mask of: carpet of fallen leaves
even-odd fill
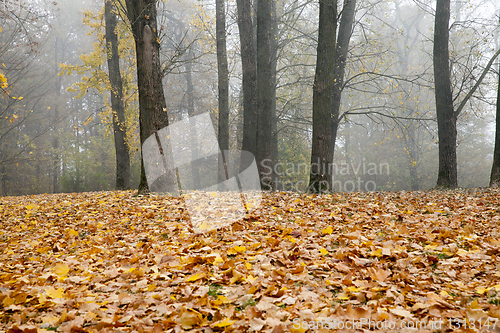
[[[318,196],[289,193],[266,193],[260,208],[251,215],[225,228],[205,234],[193,233],[180,199],[152,195],[135,197],[132,192],[101,192],[0,198],[0,332],[183,332],[251,332],[326,332],[339,327],[347,331],[400,331],[415,332],[486,331],[499,332],[500,304],[500,192],[493,190],[457,190],[447,191],[337,194]],[[418,329],[400,328],[418,324]]]

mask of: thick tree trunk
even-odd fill
[[[127,13],[131,26],[136,46],[137,68],[139,103],[140,140],[141,146],[149,136],[156,134],[158,130],[168,126],[168,116],[166,110],[166,105],[162,83],[162,73],[160,65],[160,56],[159,51],[160,45],[158,41],[157,26],[157,17],[156,0],[126,0]],[[141,158],[141,175],[139,187],[139,193],[144,193],[149,191],[143,162]]]
[[[333,78],[333,102],[331,126],[331,142],[330,146],[331,152],[331,162],[333,163],[334,154],[339,122],[339,118],[342,95],[341,96],[344,82],[345,69],[354,20],[356,4],[356,0],[344,0],[344,3],[339,30],[335,56],[335,68]]]
[[[120,57],[118,51],[118,36],[116,32],[117,23],[117,19],[116,15],[113,11],[113,4],[112,0],[106,0],[105,7],[106,40],[107,50],[107,56],[109,76],[111,87],[111,101],[114,136],[116,159],[116,183],[115,188],[118,190],[124,190],[129,188],[130,172],[130,158],[129,149],[126,140],[125,107],[123,97],[123,84],[120,69]]]
[[[446,188],[456,188],[458,184],[457,177],[457,166],[456,143],[457,136],[456,119],[453,103],[451,85],[449,54],[449,30],[450,8],[450,0],[437,0],[435,19],[434,42],[433,58],[434,66],[435,94],[438,125],[439,149],[439,167],[437,183],[437,187]]]
[[[259,0],[257,7],[257,104],[258,108],[257,141],[257,163],[262,186],[263,189],[270,190],[273,188],[274,170],[271,141],[272,139],[272,114],[273,96],[272,67],[271,35],[272,29],[272,0]]]
[[[1,196],[5,196],[9,195],[8,178],[6,167],[5,165],[2,165],[0,173],[0,192]]]
[[[252,0],[237,0],[238,24],[240,38],[243,79],[242,85],[243,95],[243,127],[242,150],[250,152],[256,156],[257,138],[257,71],[255,41],[253,31],[252,14]]]
[[[329,166],[332,160],[331,155],[331,113],[333,106],[333,90],[335,63],[336,41],[337,13],[337,0],[325,0],[320,3],[317,55],[316,71],[313,89],[313,130],[311,162],[309,192],[316,193],[320,193],[329,191],[332,183],[332,175]]]
[[[493,157],[493,163],[490,180],[490,186],[495,188],[500,187],[500,64],[499,66],[499,73],[498,77],[499,81],[499,86],[497,92],[496,118],[496,126],[495,145]],[[500,39],[499,44],[500,46]],[[499,24],[500,26],[500,21]]]
[[[219,125],[218,132],[218,140],[221,151],[229,150],[229,75],[226,45],[226,25],[225,0],[216,0],[216,29],[217,51],[218,75],[218,99],[218,121]],[[225,161],[219,161],[219,182],[227,179],[227,175]]]

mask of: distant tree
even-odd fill
[[[129,188],[130,174],[130,159],[129,148],[126,141],[126,132],[125,111],[122,76],[120,70],[120,58],[118,48],[117,21],[117,17],[114,11],[113,0],[105,0],[105,16],[107,59],[108,65],[109,79],[111,86],[111,95],[112,117],[116,158],[116,190],[124,190]]]
[[[186,89],[187,107],[188,115],[191,119],[192,123],[194,121],[193,117],[196,115],[195,106],[195,87],[193,83],[193,65],[192,61],[194,52],[192,46],[189,50],[185,64]],[[191,136],[190,141],[192,158],[191,165],[191,171],[193,186],[194,189],[201,189],[200,170],[200,165],[197,159],[198,153],[198,146],[196,126],[194,123],[190,127],[190,134]]]
[[[52,167],[47,160],[48,153],[43,149],[47,147],[48,132],[61,120],[52,118],[47,115],[47,106],[43,104],[46,96],[50,95],[53,81],[56,76],[51,70],[52,61],[47,63],[45,56],[51,52],[44,48],[49,45],[48,36],[50,29],[49,15],[53,14],[51,6],[43,9],[18,2],[12,7],[13,3],[6,2],[0,6],[0,165],[0,195],[15,195],[38,192],[51,192],[50,186],[41,187],[35,176]],[[34,162],[37,156],[44,156],[43,164]]]
[[[320,193],[330,190],[332,175],[328,167],[332,160],[331,153],[332,117],[334,77],[335,65],[336,40],[337,22],[337,0],[325,0],[320,2],[319,17],[319,24],[316,69],[313,90],[313,123],[312,146],[309,191],[313,193]]]

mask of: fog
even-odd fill
[[[34,1],[1,0],[0,8],[0,72],[4,78],[0,100],[0,196],[13,195],[110,190],[115,188],[116,167],[104,21],[104,1]],[[435,1],[419,0],[398,0],[392,1],[362,0],[357,2],[355,20],[348,52],[340,112],[341,120],[333,158],[335,191],[371,191],[424,190],[435,187],[438,171],[438,140],[433,77],[433,37]],[[276,117],[278,190],[306,191],[309,178],[312,132],[312,91],[315,72],[318,22],[318,2],[302,0],[281,0],[276,2],[278,28],[276,38]],[[197,115],[209,112],[216,130],[218,115],[218,91],[215,28],[215,1],[158,1],[158,28],[167,112],[171,123],[187,118],[192,111]],[[500,4],[494,0],[452,1],[450,28],[450,54],[454,103],[457,107],[472,88],[499,46],[499,20]],[[458,139],[457,143],[459,187],[488,187],[494,146],[494,127],[499,65],[497,60],[457,119]],[[123,5],[117,2],[119,50],[124,92],[126,139],[131,155],[130,189],[138,188],[141,169],[138,100],[134,41]],[[227,56],[229,71],[229,141],[231,150],[241,149],[243,131],[242,72],[236,2],[226,1]],[[339,14],[344,2],[339,1]]]

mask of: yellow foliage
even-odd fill
[[[93,48],[89,53],[79,56],[82,64],[78,65],[59,64],[61,71],[58,75],[70,75],[75,74],[82,75],[80,81],[73,84],[67,91],[75,93],[77,98],[81,98],[89,91],[95,90],[104,97],[106,107],[102,109],[100,116],[102,123],[106,125],[106,136],[113,134],[113,122],[111,105],[109,101],[110,97],[111,86],[107,70],[107,53],[105,33],[104,14],[104,5],[101,10],[97,13],[90,11],[83,12],[83,23],[91,28],[89,35],[94,35],[97,41],[93,44]],[[123,83],[123,90],[125,105],[125,122],[123,125],[126,129],[126,142],[132,154],[137,151],[139,146],[138,125],[138,94],[135,84],[135,45],[129,27],[120,20],[116,28],[119,39],[118,51],[123,64],[121,71]]]

